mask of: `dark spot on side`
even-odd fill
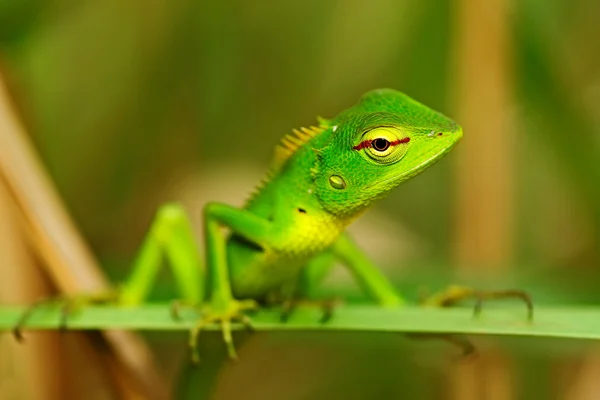
[[[306,210],[302,208],[298,208],[298,212],[302,213],[306,213]]]
[[[440,133],[437,134],[437,136],[441,136],[444,134],[440,132]]]

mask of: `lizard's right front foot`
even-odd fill
[[[216,306],[211,303],[206,304],[197,308],[202,315],[190,332],[188,345],[191,353],[191,360],[193,364],[197,364],[201,361],[198,352],[198,338],[201,331],[211,324],[215,323],[220,325],[229,358],[237,362],[238,358],[232,338],[232,331],[231,322],[237,322],[242,323],[248,329],[252,330],[252,322],[250,318],[244,314],[244,311],[255,310],[258,308],[258,304],[253,300],[237,300],[234,299],[227,301],[224,307],[220,305]],[[178,311],[182,303],[177,302],[173,304],[172,311],[174,316],[178,318]]]

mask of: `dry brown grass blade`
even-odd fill
[[[25,221],[26,228],[31,234],[31,245],[38,254],[46,271],[58,289],[63,293],[99,292],[109,290],[110,286],[90,251],[67,212],[58,194],[41,163],[14,111],[1,74],[0,75],[0,172]],[[142,340],[131,332],[119,331],[103,332],[103,335],[114,355],[115,364],[110,367],[113,376],[121,388],[128,387],[122,392],[131,393],[125,397],[162,398],[167,397],[167,389],[155,365],[150,351]]]
[[[454,16],[456,57],[456,87],[457,121],[464,126],[465,139],[460,143],[457,180],[456,245],[456,259],[463,273],[496,275],[502,272],[510,263],[513,251],[512,223],[514,219],[513,198],[514,172],[511,168],[514,164],[514,130],[510,125],[510,112],[513,100],[512,42],[510,36],[510,0],[493,0],[481,2],[459,0],[454,2]],[[491,348],[483,352],[479,362],[456,368],[452,375],[453,398],[471,400],[483,398],[498,400],[513,399],[514,386],[511,377],[512,359],[497,349]]]

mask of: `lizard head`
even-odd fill
[[[406,180],[420,173],[448,152],[462,136],[462,128],[450,119],[400,92],[390,89],[378,89],[365,94],[357,105],[341,113],[333,119],[325,121],[328,130],[327,139],[321,148],[317,148],[317,165],[313,171],[317,195],[322,206],[331,213],[342,216],[350,216],[356,214]]]

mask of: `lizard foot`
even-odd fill
[[[190,330],[188,345],[191,353],[191,362],[196,365],[200,363],[200,359],[198,351],[198,339],[201,331],[211,324],[216,324],[220,325],[229,358],[234,361],[239,360],[236,352],[232,337],[232,322],[238,322],[244,325],[247,329],[252,330],[252,322],[250,318],[244,314],[244,311],[257,310],[258,304],[253,300],[237,300],[233,299],[228,301],[225,307],[216,307],[209,303],[200,306],[189,302],[176,301],[172,304],[171,313],[175,319],[179,319],[181,307],[192,307],[200,313],[201,317]]]
[[[341,299],[335,297],[330,299],[320,300],[293,299],[287,300],[282,303],[282,311],[280,317],[280,321],[283,323],[287,322],[291,314],[299,307],[317,307],[321,309],[323,313],[320,322],[324,323],[328,321],[332,318],[335,307],[341,304]]]
[[[476,317],[480,315],[484,301],[494,299],[516,298],[522,300],[525,304],[527,308],[527,316],[529,321],[533,321],[533,303],[530,295],[524,291],[518,290],[480,291],[468,287],[458,286],[450,286],[449,288],[432,296],[425,297],[420,303],[425,306],[442,307],[450,307],[464,300],[471,299],[476,300],[473,316]],[[477,348],[463,335],[445,334],[411,334],[410,337],[419,339],[423,338],[434,339],[442,339],[457,346],[462,350],[462,354],[458,358],[459,361],[468,360],[472,360],[478,356]]]
[[[515,289],[492,291],[482,291],[460,286],[452,286],[447,289],[431,296],[422,301],[422,305],[426,306],[449,307],[454,305],[463,300],[470,299],[475,299],[474,318],[480,315],[484,301],[494,299],[499,299],[516,298],[522,300],[525,304],[527,308],[527,317],[529,321],[533,321],[533,302],[530,295],[524,291]]]
[[[27,322],[37,309],[48,307],[52,308],[56,307],[60,307],[60,331],[64,333],[67,329],[67,322],[69,317],[84,307],[91,305],[96,305],[114,303],[118,301],[119,296],[117,292],[104,292],[106,293],[84,294],[69,296],[65,295],[45,298],[39,300],[30,305],[21,315],[15,324],[12,330],[13,335],[17,341],[22,342],[24,339],[22,332]]]

